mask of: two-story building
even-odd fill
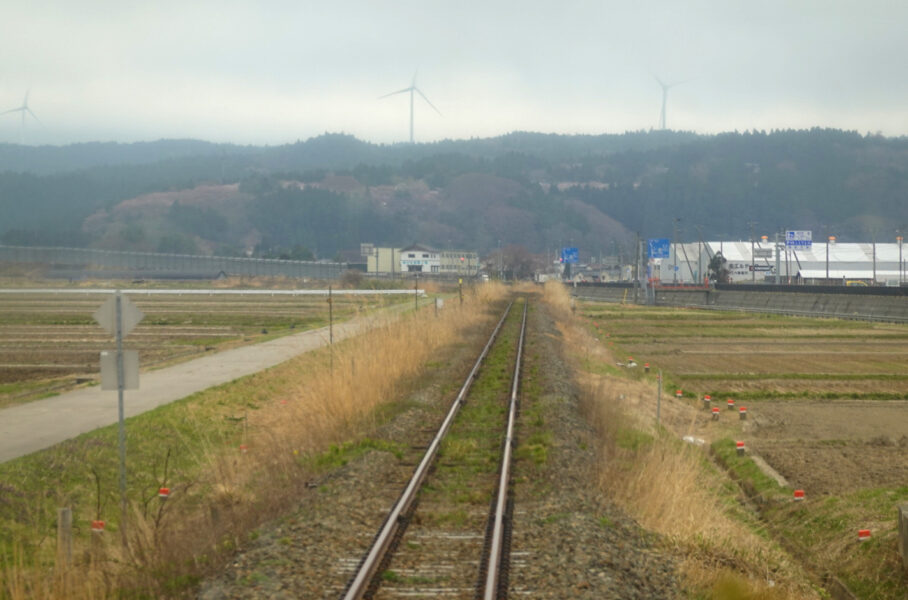
[[[440,272],[441,260],[439,251],[433,249],[419,244],[414,244],[400,250],[400,273],[406,273],[421,272],[438,274]]]

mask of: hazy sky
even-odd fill
[[[702,132],[823,126],[896,135],[908,135],[908,3],[903,0],[688,0],[654,1],[428,0],[412,1],[355,0],[231,1],[35,0],[5,3],[0,28],[0,111],[18,107],[30,89],[29,106],[41,121],[27,120],[23,131],[19,113],[0,115],[0,142],[53,143],[100,140],[131,141],[182,137],[247,144],[281,144],[328,132],[344,132],[375,143],[407,141],[409,134],[409,99],[406,93],[379,100],[380,96],[408,86],[418,68],[417,84],[443,115],[439,115],[416,97],[416,141],[492,136],[518,130],[565,133],[613,133],[658,127],[662,93],[654,74],[667,82],[682,82],[669,92],[667,127]]]

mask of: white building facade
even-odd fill
[[[809,247],[793,248],[767,241],[704,242],[671,244],[669,258],[650,261],[650,277],[664,285],[690,285],[703,284],[709,275],[708,268],[711,259],[719,252],[725,258],[729,281],[735,283],[754,283],[775,282],[777,275],[781,283],[803,283],[837,285],[867,284],[895,286],[908,283],[908,257],[899,243],[814,243]]]
[[[412,273],[419,272],[436,274],[440,272],[441,262],[440,252],[422,245],[415,244],[400,250],[400,273]]]

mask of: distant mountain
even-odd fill
[[[84,170],[99,167],[146,165],[160,162],[230,159],[249,169],[284,170],[349,169],[361,164],[397,165],[437,154],[462,154],[478,158],[493,159],[514,152],[535,156],[548,160],[564,160],[631,150],[647,150],[691,141],[700,137],[691,133],[662,131],[580,136],[518,132],[494,138],[463,140],[448,140],[424,144],[408,144],[378,145],[362,141],[345,134],[326,134],[295,143],[271,147],[245,146],[218,144],[195,140],[165,140],[132,143],[96,142],[57,146],[26,146],[0,143],[0,171],[24,172],[45,175]]]
[[[77,245],[112,248],[238,254],[253,250],[261,255],[304,255],[310,251],[325,258],[367,242],[402,245],[417,241],[441,247],[463,247],[486,251],[500,245],[519,244],[539,253],[572,244],[591,254],[628,251],[635,232],[647,237],[744,239],[785,229],[813,229],[816,240],[830,233],[842,240],[892,239],[908,226],[908,139],[867,136],[837,130],[816,129],[805,131],[745,132],[705,136],[682,132],[631,132],[619,135],[561,135],[520,132],[489,139],[449,140],[428,144],[375,145],[343,134],[327,134],[293,144],[273,147],[246,147],[185,140],[164,140],[139,144],[84,144],[62,147],[0,146],[0,242],[12,244]]]

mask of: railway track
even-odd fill
[[[409,480],[350,578],[342,599],[415,597],[480,598],[484,600],[507,597],[510,536],[510,517],[513,511],[510,488],[512,455],[517,418],[519,381],[526,327],[528,301],[524,303],[515,350],[504,346],[502,333],[514,303],[507,307]],[[481,372],[484,379],[482,389],[472,389]],[[506,404],[501,398],[510,389]],[[487,364],[494,352],[494,365]]]

